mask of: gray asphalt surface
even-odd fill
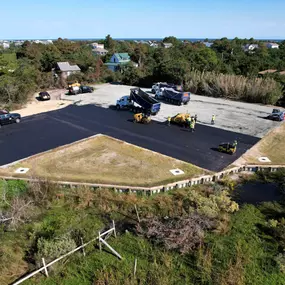
[[[80,106],[70,105],[68,107],[58,110],[24,118],[20,124],[15,124],[3,126],[0,131],[0,165],[4,165],[50,149],[82,139],[99,133],[108,135],[125,141],[196,165],[214,171],[220,171],[235,160],[249,148],[256,143],[259,139],[255,137],[198,124],[196,126],[196,131],[192,133],[185,129],[175,126],[168,127],[165,123],[153,121],[149,125],[135,124],[132,122],[133,114],[128,111],[119,111],[88,105]],[[238,139],[238,149],[236,154],[232,155],[220,153],[215,150],[219,143],[231,141]]]

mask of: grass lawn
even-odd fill
[[[247,163],[256,164],[269,164],[276,165],[276,164],[280,165],[285,164],[285,149],[283,144],[285,141],[285,123],[282,123],[279,127],[274,129],[270,132],[255,146],[247,153],[244,155],[244,159],[245,159]],[[271,161],[271,163],[262,163],[257,159],[260,157],[268,157]]]
[[[190,164],[140,148],[106,136],[97,136],[87,140],[66,146],[60,147],[43,154],[40,154],[23,161],[4,169],[0,169],[0,174],[22,177],[37,177],[60,181],[80,182],[114,184],[134,186],[154,186],[164,183],[187,179],[207,173],[207,171]],[[14,171],[20,167],[26,167],[31,169],[25,174],[15,174]],[[185,174],[174,176],[169,170],[176,168],[183,170]]]

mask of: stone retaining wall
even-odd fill
[[[136,193],[142,195],[150,195],[170,191],[168,190],[179,189],[200,184],[204,184],[220,180],[226,176],[244,171],[251,172],[264,171],[275,172],[281,169],[285,168],[285,165],[244,165],[246,166],[235,167],[221,171],[212,175],[205,175],[195,178],[190,179],[153,187],[124,186],[119,185],[107,184],[85,183],[74,182],[58,181],[49,181],[49,183],[53,183],[63,188],[71,188],[88,187],[92,189],[112,189],[119,193]],[[7,177],[1,177],[0,175],[0,179],[9,180],[20,180],[35,183],[39,181],[36,179],[23,178]]]

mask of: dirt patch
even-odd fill
[[[115,184],[135,186],[152,186],[170,182],[192,178],[209,172],[187,163],[144,149],[135,146],[106,136],[97,136],[87,140],[55,149],[46,153],[35,156],[11,166],[0,169],[1,175],[10,175],[18,177],[38,177],[53,180],[96,183]],[[20,167],[31,168],[27,174],[16,174],[13,172]],[[170,169],[180,168],[185,173],[176,177],[170,173]]]
[[[33,98],[30,100],[24,108],[17,110],[13,110],[13,112],[18,113],[23,117],[37,114],[41,113],[55,110],[63,108],[73,103],[72,101],[64,99],[65,100],[62,99],[65,91],[64,89],[58,89],[54,90],[48,91],[51,96],[51,100],[45,101],[40,101],[36,99],[38,95],[38,93],[34,94]]]

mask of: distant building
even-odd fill
[[[109,62],[105,64],[110,70],[115,71],[119,70],[122,65],[125,65],[132,61],[131,60],[130,57],[128,53],[114,53]]]
[[[278,49],[279,48],[279,44],[275,43],[266,43],[266,47],[270,49]]]
[[[65,79],[69,76],[75,73],[77,73],[81,71],[81,69],[76,65],[70,65],[69,62],[57,62],[57,64],[55,70],[56,73],[59,74],[62,79]]]
[[[163,47],[166,48],[170,48],[174,45],[171,43],[162,43]]]
[[[94,54],[102,56],[106,55],[108,52],[109,51],[103,48],[101,48],[97,47],[99,48],[93,48],[92,51]]]
[[[202,42],[206,47],[210,48],[213,44],[212,42]]]
[[[99,49],[104,49],[104,44],[100,44],[96,42],[95,42],[91,44],[92,49],[101,48]]]
[[[2,49],[6,49],[10,48],[10,43],[5,41],[5,42],[0,43],[0,45],[4,48]]]
[[[242,47],[245,52],[251,52],[259,48],[259,45],[257,44],[247,44],[243,46]]]

